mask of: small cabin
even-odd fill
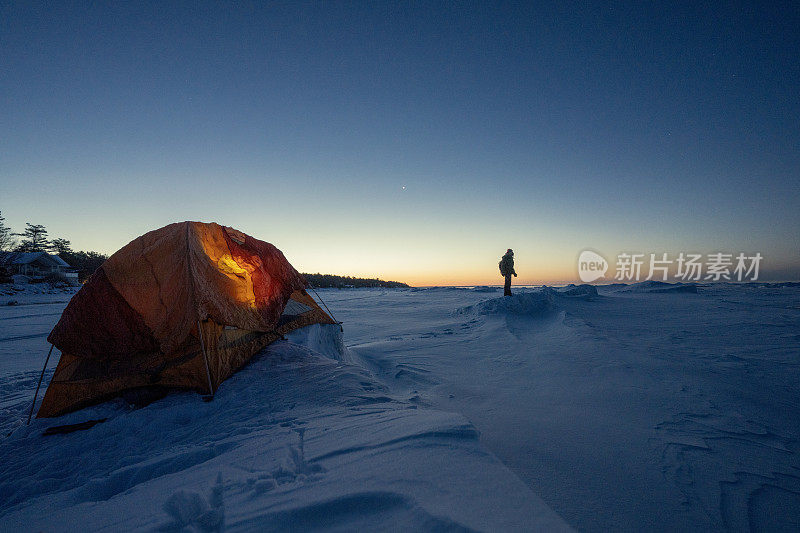
[[[0,252],[0,266],[5,267],[9,274],[14,275],[19,274],[35,279],[43,278],[51,274],[61,274],[66,280],[74,283],[78,283],[78,275],[77,270],[73,268],[65,261],[56,255],[53,255],[46,252]]]

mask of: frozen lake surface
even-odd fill
[[[799,530],[800,521],[800,286],[712,284],[691,292],[644,284],[630,287],[600,287],[598,292],[521,289],[510,299],[494,288],[318,291],[345,328],[342,348],[336,328],[313,326],[267,348],[244,369],[222,385],[214,402],[204,403],[196,393],[178,393],[138,410],[117,400],[54,420],[37,420],[23,427],[47,348],[46,338],[70,295],[15,296],[21,305],[0,307],[0,499],[0,529],[129,529],[268,530],[302,529],[549,530],[573,527],[581,531],[628,530]],[[41,436],[45,427],[103,417],[109,420],[90,429],[66,435]],[[55,351],[45,382],[58,361]]]

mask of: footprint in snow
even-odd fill
[[[289,456],[283,465],[268,474],[262,474],[256,479],[251,479],[247,482],[251,487],[253,496],[259,496],[280,486],[296,482],[315,481],[326,470],[321,465],[307,462],[305,458],[304,443],[304,435],[307,428],[292,428],[299,436],[299,444],[295,446],[288,446]]]
[[[224,508],[223,493],[224,489],[221,472],[219,473],[215,484],[212,488],[208,500],[195,491],[178,491],[171,495],[163,506],[164,510],[173,520],[157,528],[159,531],[170,532],[184,531],[188,528],[198,531],[211,533],[224,531]]]

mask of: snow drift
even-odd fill
[[[188,527],[203,531],[317,529],[375,530],[390,529],[460,531],[483,530],[569,530],[568,526],[478,442],[479,432],[461,415],[425,408],[397,398],[364,369],[345,363],[346,355],[338,325],[317,325],[297,331],[264,349],[249,365],[221,385],[213,402],[205,403],[194,393],[178,393],[136,410],[118,399],[58,418],[60,424],[107,417],[106,421],[87,430],[61,435],[41,436],[49,421],[35,419],[30,427],[20,426],[0,444],[0,530],[148,530],[177,531]]]
[[[533,317],[551,315],[556,309],[553,295],[545,291],[537,291],[539,292],[518,293],[510,297],[500,297],[482,301],[476,304],[456,309],[456,314],[497,315],[503,315],[507,314],[524,315]]]
[[[45,337],[65,304],[55,302],[0,308],[0,422],[15,433],[0,442],[0,530],[76,528],[100,530],[212,528],[281,530],[291,527],[340,529],[547,530],[566,526],[548,507],[580,531],[703,530],[797,530],[800,525],[799,408],[800,290],[792,284],[704,284],[695,295],[616,291],[625,286],[598,286],[599,297],[582,288],[519,289],[511,299],[466,289],[319,291],[345,327],[343,351],[335,327],[299,331],[269,348],[221,388],[218,399],[206,405],[193,394],[178,394],[135,411],[119,400],[88,410],[85,416],[109,419],[87,431],[42,438],[43,421],[35,421],[29,431],[19,427],[27,413],[46,350]],[[75,415],[57,423],[84,421]]]
[[[639,293],[689,293],[696,294],[698,285],[694,283],[670,283],[652,280],[648,280],[630,285],[624,285],[616,291],[618,292]]]

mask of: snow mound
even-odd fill
[[[509,315],[544,316],[555,312],[552,294],[548,291],[536,291],[538,292],[521,293],[508,297],[501,297],[483,301],[476,304],[459,308],[456,314],[499,315]]]
[[[762,286],[768,288],[785,288],[783,287],[795,288],[800,287],[800,282],[776,282],[772,283],[756,283],[756,285]]]
[[[560,296],[575,297],[582,297],[589,298],[599,296],[596,287],[586,284],[577,285],[573,284],[569,284],[568,286],[557,288],[543,287],[543,290],[548,290]]]
[[[346,348],[344,344],[342,328],[338,325],[334,324],[320,324],[316,323],[293,331],[286,335],[286,339],[290,342],[307,348],[321,355],[328,357],[337,361],[349,361]]]
[[[483,286],[476,286],[471,289],[474,292],[488,293],[492,293],[496,292],[501,289],[499,287]]]
[[[316,326],[297,332],[269,346],[220,386],[212,402],[205,403],[196,392],[176,393],[137,410],[118,399],[54,419],[35,419],[0,441],[0,530],[230,531],[343,530],[569,530],[568,526],[478,442],[479,433],[463,415],[426,408],[395,397],[365,369],[342,362],[341,331],[337,326]],[[86,430],[62,435],[42,436],[48,426],[100,418],[107,420]]]
[[[652,280],[642,282],[633,284],[622,289],[616,292],[633,293],[697,293],[697,285],[692,283],[670,283]]]
[[[428,293],[437,292],[444,292],[463,291],[468,290],[463,287],[445,286],[434,286],[430,287],[414,287],[410,289],[410,292],[424,292]]]
[[[0,284],[0,305],[21,305],[43,301],[52,302],[51,295],[62,295],[67,300],[79,290],[79,288],[62,282],[54,283],[38,283],[17,282],[11,283]],[[21,278],[25,276],[14,276],[15,279]]]
[[[491,293],[496,292],[501,289],[500,287],[490,286],[476,286],[472,287],[464,286],[432,286],[430,287],[413,287],[407,290],[410,292],[417,292],[434,293],[438,292],[451,293],[464,293],[466,292],[471,293],[475,292],[480,293]]]

